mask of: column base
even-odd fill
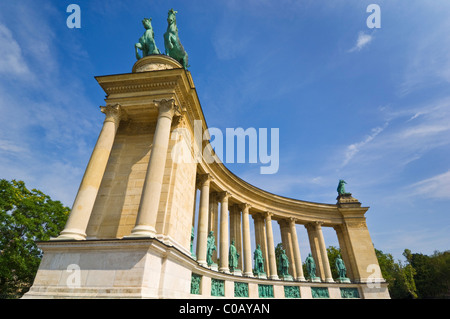
[[[218,264],[214,263],[212,264],[209,266],[208,266],[211,270],[216,271],[218,271]]]
[[[345,277],[340,277],[339,279],[338,277],[336,281],[339,283],[351,283],[350,279]]]
[[[290,275],[283,275],[285,276],[280,276],[280,279],[286,281],[293,281],[293,277]]]
[[[238,269],[235,269],[232,273],[233,275],[238,276],[242,276],[242,270]]]
[[[86,240],[86,234],[84,233],[79,232],[75,230],[71,230],[69,229],[67,230],[63,230],[58,237],[51,237],[50,239],[51,241],[62,240]]]
[[[321,281],[320,277],[313,277],[309,279],[311,280],[309,281],[314,282],[321,282]]]
[[[308,281],[304,278],[306,277],[301,276],[303,277],[298,277],[294,280],[301,282],[305,282]]]
[[[123,237],[125,238],[155,238],[156,236],[156,232],[155,228],[151,226],[141,225],[140,226],[136,226],[132,231],[130,235],[126,236]]]
[[[325,281],[327,283],[334,283],[335,281],[334,282],[333,278],[326,278]]]
[[[256,278],[261,279],[267,279],[267,275],[264,273],[258,273],[254,275]]]
[[[272,275],[268,277],[270,278],[269,279],[275,280],[279,280],[280,279],[278,275]]]
[[[231,274],[231,273],[228,267],[226,268],[219,268],[219,271],[226,274]]]

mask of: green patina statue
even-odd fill
[[[344,263],[340,256],[339,254],[335,261],[335,265],[338,273],[339,275],[339,279],[343,279],[346,278],[346,268]]]
[[[340,181],[339,179],[339,183],[337,189],[338,194],[340,195],[349,194],[347,193],[346,193],[344,185],[345,184],[347,183],[345,181],[341,179]]]
[[[138,49],[142,50],[142,57],[143,57],[154,54],[162,54],[156,46],[154,38],[154,32],[152,27],[151,22],[152,19],[144,18],[142,21],[143,25],[146,30],[142,36],[139,40],[139,42],[135,44],[135,48],[136,58],[138,60],[142,58],[140,57]]]
[[[305,262],[306,263],[306,267],[310,278],[312,279],[316,278],[316,267],[315,262],[311,254],[312,253],[310,253],[307,258]]]
[[[264,260],[260,245],[259,243],[254,253],[254,272],[256,275],[265,274],[264,267]]]
[[[278,268],[279,266],[278,272],[279,276],[284,277],[289,276],[289,262],[288,258],[284,249],[283,249],[279,257]]]
[[[232,273],[233,271],[237,269],[238,265],[239,256],[240,256],[235,246],[235,242],[233,239],[229,250],[229,268]]]
[[[207,265],[210,266],[214,263],[212,257],[213,253],[216,249],[214,233],[213,231],[210,231],[208,235],[207,242],[207,255],[206,257]]]
[[[168,25],[166,33],[164,35],[165,53],[176,60],[181,63],[184,69],[188,69],[188,55],[180,41],[178,34],[178,30],[176,22],[176,13],[178,12],[171,9],[168,13],[168,17],[167,19]]]

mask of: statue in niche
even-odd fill
[[[305,262],[306,263],[306,267],[310,278],[312,279],[316,278],[316,267],[315,262],[311,254],[312,253],[310,253],[307,258]]]
[[[263,254],[261,250],[260,244],[258,244],[256,249],[254,253],[254,273],[257,275],[261,274],[265,274],[264,267],[264,261]]]
[[[233,239],[229,249],[229,268],[232,273],[233,271],[237,269],[238,265],[239,256],[240,256],[235,246],[235,240]]]
[[[208,235],[207,242],[207,265],[210,266],[214,263],[212,259],[213,252],[216,250],[215,240],[214,233],[213,231],[210,231]]]
[[[144,57],[153,54],[162,54],[156,46],[154,38],[154,32],[151,23],[152,18],[145,18],[141,21],[143,25],[146,30],[139,40],[139,42],[135,44],[135,49],[136,59],[138,60],[142,58],[139,54],[138,49],[142,50],[142,57]]]
[[[346,268],[344,263],[339,254],[335,261],[335,265],[338,273],[339,275],[339,279],[343,279],[347,278],[346,275]]]
[[[279,267],[278,272],[280,276],[284,277],[289,276],[289,260],[284,249],[282,249],[279,257],[279,261],[278,265]]]
[[[180,41],[178,34],[178,30],[176,22],[176,13],[178,12],[171,9],[168,13],[168,17],[167,19],[168,25],[166,33],[164,34],[165,54],[180,62],[184,69],[188,69],[188,55]]]

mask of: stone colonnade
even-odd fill
[[[260,246],[264,260],[264,270],[268,279],[283,279],[278,277],[272,221],[275,217],[280,227],[283,248],[289,260],[289,272],[294,281],[306,281],[302,265],[302,261],[296,227],[298,220],[292,217],[286,218],[280,217],[269,211],[254,210],[249,203],[234,203],[230,206],[230,200],[233,196],[227,191],[214,191],[211,186],[213,179],[210,174],[198,174],[197,187],[200,191],[200,199],[198,213],[197,240],[196,254],[198,263],[203,266],[208,267],[207,260],[207,236],[213,230],[219,252],[218,259],[215,254],[213,260],[218,262],[218,270],[225,273],[230,273],[229,264],[229,248],[233,239],[239,256],[238,268],[243,276],[254,277],[253,268],[253,251],[251,246],[250,223],[250,216],[253,217],[255,237],[255,245]],[[303,224],[307,230],[312,254],[317,266],[317,275],[325,282],[334,282],[331,274],[331,270],[320,221]],[[194,208],[193,228],[195,223],[195,210]]]

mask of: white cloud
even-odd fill
[[[445,199],[450,199],[450,169],[449,171],[418,182],[410,186],[410,189],[412,189],[411,195],[424,197],[428,198]]]
[[[359,51],[364,47],[368,45],[373,39],[373,36],[365,33],[363,32],[359,32],[358,37],[355,44],[349,51],[350,52]]]
[[[343,166],[347,165],[352,159],[365,145],[369,143],[379,134],[385,129],[388,124],[389,123],[385,123],[385,125],[381,127],[376,127],[372,129],[371,134],[367,136],[361,141],[347,146],[346,151],[344,155],[344,161],[341,166]]]
[[[0,23],[0,57],[1,55],[0,64],[0,74],[10,74],[21,75],[28,74],[29,70],[23,58],[21,48],[18,43],[14,38],[11,31],[7,27]]]

